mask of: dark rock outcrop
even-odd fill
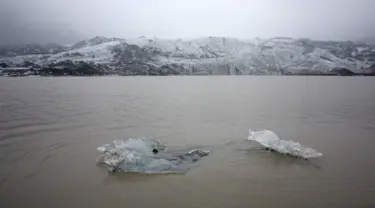
[[[179,67],[182,67],[176,64],[171,64],[169,65],[165,65],[161,66],[158,72],[159,72],[159,75],[176,75],[180,74],[179,71],[183,71],[183,67],[181,68]]]
[[[354,76],[355,74],[355,73],[345,68],[335,68],[330,71],[330,72],[335,74],[339,76]]]
[[[372,65],[364,71],[364,74],[370,74],[375,75],[375,64],[373,65]]]
[[[87,75],[91,76],[96,75],[100,75],[104,74],[95,67],[91,65],[84,62],[81,62],[75,69],[75,71],[81,75]]]
[[[118,62],[126,64],[130,64],[134,62],[142,62],[146,63],[152,60],[152,59],[148,51],[143,48],[138,47],[140,46],[128,44],[124,42],[111,48],[111,51],[114,55],[114,59]]]
[[[0,67],[2,68],[6,68],[10,66],[8,65],[7,64],[2,62],[1,64],[0,62]]]

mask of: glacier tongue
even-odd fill
[[[310,158],[319,157],[323,155],[323,154],[314,149],[305,147],[298,143],[290,140],[289,141],[283,140],[281,140],[275,132],[268,130],[258,130],[260,131],[249,130],[249,135],[248,140],[255,141],[256,141],[263,146],[268,149],[284,154],[293,155],[291,156],[301,157],[306,159]]]
[[[97,148],[98,151],[102,153],[101,158],[98,162],[107,164],[109,166],[108,170],[112,172],[128,172],[151,173],[183,173],[187,171],[191,164],[199,160],[203,157],[209,154],[209,150],[199,149],[194,149],[186,151],[181,151],[178,153],[170,153],[166,150],[166,146],[155,140],[142,138],[131,138],[124,140],[117,140],[110,144],[103,145]],[[154,148],[159,151],[157,154],[153,153]]]

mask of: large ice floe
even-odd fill
[[[186,150],[182,150],[172,153],[166,150],[167,146],[155,140],[143,138],[130,138],[123,140],[117,140],[110,144],[103,145],[97,148],[98,151],[102,153],[97,162],[100,163],[104,163],[108,165],[108,171],[113,172],[128,172],[151,173],[185,173],[193,163],[208,155],[209,151],[206,149],[202,149],[198,148]]]
[[[278,136],[277,134],[272,131],[268,130],[251,130],[250,128],[249,133],[248,140],[257,142],[264,147],[269,150],[293,156],[300,157],[306,159],[318,157],[322,156],[323,154],[314,149],[302,146],[302,145],[297,142],[295,142],[291,140],[285,141],[287,140],[281,140]]]

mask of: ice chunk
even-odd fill
[[[166,151],[166,146],[155,140],[139,138],[132,138],[124,140],[117,140],[110,144],[102,145],[96,149],[103,154],[97,161],[102,162],[108,165],[111,172],[131,172],[154,173],[181,173],[185,172],[189,169],[190,165],[205,156],[209,154],[209,150],[200,149],[196,149],[185,151],[181,151],[173,154]],[[157,155],[153,151],[154,149],[158,150]]]
[[[280,153],[285,154],[291,155],[304,158],[306,159],[311,158],[322,156],[323,154],[319,152],[314,149],[305,147],[298,143],[291,140],[288,141],[280,139],[277,134],[272,131],[268,130],[258,130],[260,131],[249,130],[249,135],[248,140],[251,140],[256,141],[266,148]]]

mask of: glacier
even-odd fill
[[[249,133],[248,140],[257,142],[264,147],[269,150],[278,152],[283,154],[290,155],[303,158],[306,159],[318,157],[322,156],[323,154],[314,149],[302,146],[302,145],[297,142],[291,141],[292,140],[285,141],[287,140],[281,140],[278,135],[274,132],[270,130],[251,130],[250,128]]]
[[[144,138],[130,138],[123,140],[116,140],[112,143],[103,145],[97,148],[98,151],[103,154],[96,160],[99,164],[103,163],[107,165],[109,172],[126,172],[149,173],[184,173],[188,171],[192,164],[198,161],[203,157],[209,155],[209,150],[196,148],[188,150],[181,150],[174,153],[167,151],[167,146],[156,140]]]
[[[360,43],[337,41],[318,41],[307,39],[297,39],[281,37],[262,39],[258,38],[254,39],[242,40],[234,38],[216,37],[208,37],[192,39],[164,39],[153,37],[143,37],[129,39],[98,37],[82,41],[70,46],[48,45],[44,46],[34,45],[0,48],[0,62],[9,66],[18,67],[26,66],[35,68],[58,67],[65,67],[69,68],[83,62],[105,74],[136,75],[198,74],[217,75],[276,75],[333,73],[339,69],[345,69],[357,73],[375,73],[375,45]]]

